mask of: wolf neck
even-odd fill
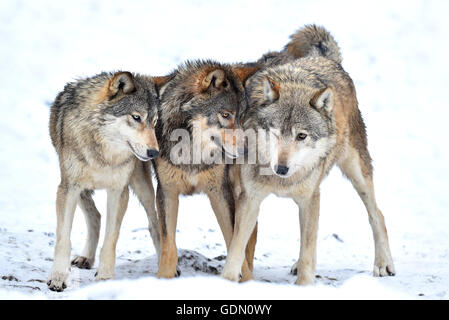
[[[91,147],[86,150],[86,154],[83,155],[84,159],[92,166],[105,167],[107,166],[112,167],[118,167],[126,165],[135,160],[135,157],[129,149],[123,146],[113,142],[101,132],[92,128],[86,128],[86,132],[88,132],[90,142],[87,144]],[[86,144],[86,141],[81,141],[80,144]],[[79,149],[83,151],[83,148]]]

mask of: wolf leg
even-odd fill
[[[228,192],[222,192],[222,190],[218,189],[218,192],[209,192],[208,195],[214,212],[224,237],[227,249],[229,250],[233,234],[234,226],[234,200],[232,194]],[[252,273],[249,267],[247,260],[243,261],[242,272],[242,281],[247,281],[253,279]],[[226,199],[225,194],[231,196]]]
[[[300,251],[300,256],[298,262],[296,263],[298,276],[297,279],[296,284],[301,285],[310,285],[314,283],[315,270],[316,264],[316,247],[318,228],[320,201],[320,194],[318,189],[314,194],[307,198],[299,197],[294,200],[299,205],[300,233],[301,238]]]
[[[254,266],[254,261],[255,249],[257,241],[258,223],[256,223],[256,225],[246,247],[246,259],[248,263],[248,266],[251,272],[253,272]]]
[[[76,207],[77,199],[80,191],[76,187],[61,183],[58,188],[56,205],[57,215],[57,236],[55,248],[54,261],[52,269],[47,283],[50,290],[59,292],[64,290],[67,286],[67,280],[70,269],[70,260],[71,246],[70,237],[74,214]]]
[[[160,260],[161,249],[160,240],[159,228],[157,214],[155,207],[155,195],[153,186],[151,178],[151,173],[150,164],[147,162],[143,162],[139,161],[136,165],[136,167],[131,178],[130,186],[137,196],[139,200],[144,207],[148,218],[150,234],[159,260]]]
[[[350,147],[348,151],[347,156],[339,165],[344,175],[347,176],[357,191],[365,206],[368,213],[369,219],[373,234],[375,243],[375,258],[373,274],[377,277],[391,276],[395,276],[395,269],[390,250],[388,236],[384,218],[380,210],[378,209],[375,197],[371,166],[365,163],[359,153],[355,148]]]
[[[256,226],[249,240],[248,244],[246,248],[246,260],[250,271],[253,272],[254,266],[254,257],[257,240],[257,234],[258,226],[256,222]],[[236,165],[231,167],[230,174],[230,181],[232,186],[235,202],[239,197],[242,190],[242,184],[239,169],[240,171],[240,166]],[[245,277],[243,274],[243,280]]]
[[[176,243],[176,229],[178,213],[179,199],[179,194],[164,188],[159,184],[157,188],[156,200],[157,203],[159,223],[159,229],[161,238],[161,254],[159,264],[159,268],[157,276],[160,278],[173,278],[179,275],[177,268],[178,259]]]
[[[106,280],[114,277],[114,273],[116,254],[116,246],[122,221],[127,208],[129,197],[129,190],[127,185],[124,189],[112,190],[107,190],[107,216],[104,242],[100,254],[100,262],[96,276],[96,280]]]
[[[242,271],[242,266],[245,261],[245,251],[249,240],[255,228],[259,211],[259,206],[263,198],[253,197],[249,198],[245,192],[242,192],[236,204],[235,225],[234,232],[228,253],[225,266],[222,273],[222,277],[234,281],[239,281]]]
[[[82,269],[91,269],[94,264],[96,251],[98,244],[100,231],[101,221],[101,216],[95,205],[95,204],[92,198],[92,190],[85,190],[79,194],[78,203],[84,214],[86,222],[87,228],[87,240],[83,250],[81,256],[75,256],[71,263],[72,265]]]

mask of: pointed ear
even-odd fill
[[[110,97],[114,97],[121,91],[125,94],[127,94],[132,93],[135,89],[134,79],[132,74],[129,72],[118,72],[113,76],[109,83],[109,93]]]
[[[273,102],[279,99],[280,84],[265,76],[263,85],[264,97],[265,101]]]
[[[212,87],[219,89],[221,86],[225,81],[226,76],[224,70],[219,69],[215,69],[211,71],[202,79],[200,86],[200,92],[204,92],[208,90],[211,86]]]
[[[311,105],[319,110],[325,110],[326,112],[330,112],[332,111],[333,103],[333,94],[331,88],[326,88],[321,90],[320,90],[315,94],[310,103]]]
[[[159,92],[161,88],[169,82],[173,77],[170,75],[168,76],[153,77],[152,79],[155,85],[157,91]]]
[[[236,68],[233,68],[234,73],[235,73],[242,83],[244,84],[247,79],[256,73],[259,69],[258,67],[240,67]]]

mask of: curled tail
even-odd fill
[[[295,58],[299,58],[311,56],[321,56],[334,61],[339,64],[342,64],[342,59],[340,49],[337,43],[333,37],[324,27],[313,25],[306,25],[290,36],[291,40],[285,47],[283,51]]]

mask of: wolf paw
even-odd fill
[[[67,288],[67,279],[68,275],[66,273],[58,272],[52,272],[47,283],[48,287],[51,291],[60,292]]]
[[[296,282],[297,285],[302,286],[307,286],[314,285],[314,278],[313,274],[307,274],[309,275],[304,274],[304,275],[299,276]]]
[[[104,281],[109,280],[114,278],[114,272],[101,271],[97,271],[95,274],[95,281]]]
[[[222,276],[223,278],[231,281],[238,282],[242,279],[242,274],[241,274],[238,272],[232,272],[224,270],[222,274]]]
[[[181,273],[181,271],[177,268],[175,272],[165,272],[159,271],[157,275],[158,278],[166,279],[170,279],[180,277]]]
[[[382,277],[395,276],[396,274],[394,265],[391,261],[391,263],[376,263],[374,267],[373,273],[374,277]]]
[[[293,266],[291,267],[290,274],[295,275],[293,276],[297,276],[298,272],[298,262],[295,262]]]
[[[72,266],[75,266],[80,269],[90,269],[92,268],[94,263],[94,259],[90,259],[82,256],[75,256],[71,263]]]

